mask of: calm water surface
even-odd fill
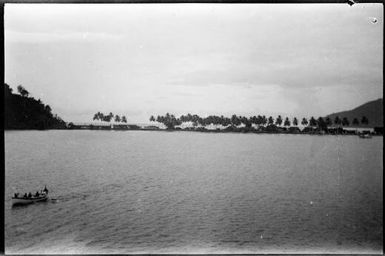
[[[214,134],[187,132],[103,131],[6,131],[5,136],[5,245],[6,253],[163,253],[253,253],[276,252],[302,253],[317,252],[358,252],[381,253],[383,249],[383,136],[365,140],[354,136],[265,135],[249,134]],[[11,207],[11,195],[15,192],[33,192],[48,185],[51,196],[59,200],[22,207]]]

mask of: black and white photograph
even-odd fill
[[[4,37],[4,251],[6,255],[87,254],[383,254],[383,53],[384,8],[382,4],[349,1],[345,3],[154,3],[3,3]]]

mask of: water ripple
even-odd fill
[[[220,135],[189,133],[120,133],[72,131],[53,131],[38,133],[26,131],[6,134],[6,195],[12,195],[14,186],[32,191],[44,184],[48,184],[53,198],[57,198],[56,203],[42,203],[19,208],[12,208],[10,199],[5,199],[5,235],[6,253],[53,253],[57,252],[88,253],[152,253],[157,252],[168,253],[189,252],[202,253],[325,252],[377,252],[382,250],[383,227],[382,180],[383,176],[382,155],[383,141],[378,137],[364,143],[346,135],[337,140],[332,136],[290,136],[226,134]]]

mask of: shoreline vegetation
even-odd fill
[[[374,136],[378,135],[383,136],[382,127],[368,128],[357,127],[357,128],[347,130],[344,128],[339,128],[333,127],[329,128],[329,132],[320,131],[315,127],[311,127],[308,129],[300,130],[292,129],[288,130],[283,127],[264,127],[267,129],[247,129],[244,127],[229,127],[226,129],[208,129],[204,127],[188,128],[182,128],[178,127],[174,129],[163,129],[156,126],[146,126],[142,127],[134,124],[130,125],[94,125],[92,124],[88,125],[84,124],[80,125],[71,124],[70,122],[70,126],[66,129],[75,130],[92,130],[125,131],[153,131],[176,132],[193,132],[216,133],[243,133],[266,134],[282,134],[315,135],[352,135],[369,134]]]
[[[66,122],[62,120],[58,115],[53,114],[50,106],[43,103],[40,99],[36,100],[35,98],[31,97],[29,92],[24,87],[20,85],[16,88],[19,94],[14,94],[12,89],[6,82],[3,89],[4,93],[4,130],[10,130],[14,129],[16,130],[35,129],[39,130],[52,129],[66,129],[67,127]]]
[[[126,116],[115,115],[111,112],[107,114],[100,112],[95,113],[93,117],[93,121],[101,121],[97,123],[77,124],[64,122],[60,117],[53,113],[49,105],[45,105],[40,99],[37,100],[29,96],[29,92],[25,88],[20,85],[17,88],[19,94],[14,94],[9,85],[4,84],[4,103],[5,109],[4,130],[20,130],[31,129],[35,130],[56,129],[119,130],[174,131],[190,131],[216,133],[265,133],[282,134],[349,135],[364,134],[383,135],[383,127],[371,127],[369,119],[364,115],[359,117],[355,117],[350,120],[346,117],[335,116],[332,120],[329,116],[314,118],[315,117],[298,119],[295,116],[292,120],[287,117],[280,116],[276,117],[261,115],[248,117],[233,115],[230,117],[212,115],[204,117],[194,114],[181,115],[180,117],[167,113],[163,116],[156,117],[152,115],[149,119],[152,125],[142,126],[135,124],[127,124],[127,120]]]
[[[234,115],[230,118],[222,116],[210,116],[203,118],[197,115],[190,115],[192,114],[183,115],[177,118],[172,114],[167,113],[165,116],[150,117],[149,121],[155,125],[140,126],[133,124],[127,124],[125,117],[123,122],[119,116],[112,113],[106,114],[98,112],[94,116],[94,120],[101,120],[101,124],[77,124],[69,123],[68,129],[99,130],[134,130],[157,131],[186,131],[216,133],[237,133],[278,134],[290,134],[339,135],[353,135],[362,134],[383,135],[382,127],[370,127],[368,119],[364,116],[361,119],[361,127],[357,118],[355,118],[354,125],[349,127],[350,121],[346,118],[342,118],[336,117],[333,123],[330,118],[319,117],[318,119],[311,117],[309,121],[305,118],[301,119],[302,130],[298,125],[298,119],[293,117],[293,123],[287,116],[284,120],[280,115],[275,119],[271,116],[267,118],[264,116],[243,117]]]

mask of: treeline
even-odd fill
[[[166,113],[166,116],[156,116],[158,117],[151,116],[149,120],[153,122],[155,121],[164,124],[169,129],[175,129],[175,126],[178,126],[186,122],[191,122],[194,127],[198,126],[217,125],[221,125],[226,127],[230,126],[235,127],[243,124],[246,128],[251,128],[254,123],[257,127],[282,126],[289,127],[298,126],[299,120],[295,117],[291,120],[287,117],[283,119],[280,115],[274,119],[272,116],[267,117],[263,115],[253,116],[249,117],[233,115],[230,117],[211,115],[207,117],[201,117],[195,114],[193,115],[189,114],[183,115],[178,118],[172,114]],[[302,118],[300,123],[304,126],[315,127],[321,130],[326,130],[328,126],[334,125],[339,127],[344,126],[349,126],[351,122],[347,119],[349,118],[336,116],[333,121],[328,117],[318,117],[316,120],[313,116],[309,120],[306,118]],[[360,123],[365,125],[369,124],[369,120],[365,115],[359,119],[354,117],[352,124],[356,126],[360,124]]]
[[[17,89],[18,94],[13,93],[12,87],[5,83],[4,86],[4,129],[62,129],[66,128],[66,123],[59,117],[55,114],[53,114],[50,106],[45,104],[39,99],[37,100],[30,96],[30,94],[23,86],[19,85]]]
[[[108,114],[104,114],[100,112],[98,112],[94,114],[93,120],[97,120],[101,121],[108,122],[114,121],[120,123],[118,122],[127,123],[127,120],[125,116],[123,115],[121,118],[119,115],[115,115],[111,112]]]

